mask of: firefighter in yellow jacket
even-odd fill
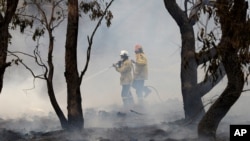
[[[129,60],[128,53],[126,50],[122,50],[120,54],[121,58],[121,59],[117,64],[113,64],[114,68],[115,66],[116,71],[120,72],[121,76],[120,77],[120,83],[122,86],[122,90],[121,95],[123,102],[124,106],[127,107],[133,105],[134,103],[132,95],[130,91],[130,88],[133,80],[132,76],[132,72],[133,68],[131,60]]]
[[[138,103],[141,104],[143,103],[143,98],[147,96],[151,91],[149,88],[144,86],[144,81],[148,79],[148,63],[146,55],[144,53],[141,45],[136,45],[135,48],[135,55],[136,59],[134,62],[132,59],[132,61],[135,65],[134,72],[133,77],[134,75],[133,86],[136,90],[136,92],[138,99]]]

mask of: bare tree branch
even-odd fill
[[[33,84],[32,88],[23,89],[23,91],[27,94],[28,91],[35,89],[35,79],[37,78],[33,78]]]
[[[65,11],[60,5],[60,3],[64,0],[59,0],[61,1],[53,2],[52,5],[52,11],[50,16],[50,20],[48,22],[48,19],[44,11],[41,7],[41,5],[40,5],[35,1],[31,2],[33,3],[27,3],[30,4],[35,5],[39,11],[40,14],[41,12],[42,18],[43,19],[38,18],[38,16],[23,14],[21,13],[23,12],[20,12],[15,15],[20,16],[31,18],[38,21],[39,22],[44,26],[45,26],[46,29],[52,30],[59,26],[65,19],[66,17],[64,11]],[[58,19],[57,18],[58,22],[56,24],[54,22],[54,20],[55,8],[58,7],[62,13],[62,18]],[[55,24],[55,25],[53,25],[51,24]],[[24,7],[23,8],[24,10]]]
[[[183,12],[183,11],[178,5],[175,0],[164,0],[164,1],[166,8],[170,14],[170,15],[174,15],[176,16],[172,16],[175,20],[176,22],[179,26],[183,24],[184,22],[182,21],[187,20],[189,19],[187,19],[183,18],[188,16],[182,16],[186,14]]]
[[[19,51],[8,51],[8,53],[15,54],[20,54],[33,58],[34,58],[36,57],[30,54]]]
[[[17,61],[23,65],[32,75],[34,78],[45,79],[45,78],[41,76],[44,74],[36,75],[30,67],[24,63],[20,57],[14,53],[10,51],[7,52],[18,59],[15,61]]]
[[[62,19],[58,21],[60,22],[56,22],[58,23],[56,24],[50,28],[53,30],[54,30],[54,28],[58,27],[65,19],[66,17],[64,11],[64,9],[58,4],[64,0],[60,0],[62,1],[58,1],[58,3],[56,3],[56,6],[61,9],[62,15]]]
[[[111,0],[105,9],[105,10],[102,16],[99,20],[95,28],[92,33],[91,37],[89,39],[89,36],[87,37],[89,46],[88,45],[87,54],[87,58],[85,66],[83,70],[80,75],[79,80],[80,78],[80,84],[82,83],[82,79],[84,75],[87,70],[89,64],[91,53],[92,45],[94,36],[98,28],[101,24],[101,23],[107,12],[109,8],[114,0]]]
[[[45,22],[45,26],[47,29],[48,31],[50,29],[48,21],[46,15],[44,11],[39,4],[35,1],[33,1],[33,4],[37,7],[41,14]]]

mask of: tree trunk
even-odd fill
[[[196,89],[197,81],[197,68],[198,66],[196,62],[195,55],[195,49],[194,34],[193,30],[192,25],[189,24],[187,20],[186,19],[184,24],[180,25],[180,29],[182,42],[181,59],[181,84],[183,100],[184,104],[185,118],[187,120],[195,120],[196,117],[201,117],[205,113],[202,102],[201,97],[199,93],[199,88]]]
[[[77,46],[78,26],[79,19],[78,10],[78,0],[69,0],[68,3],[68,23],[67,28],[66,43],[65,64],[65,76],[67,85],[68,113],[68,118],[69,128],[72,129],[82,129],[83,127],[84,122],[82,110],[81,103],[80,82],[77,65]]]
[[[0,92],[1,92],[3,85],[4,74],[5,70],[8,65],[6,63],[7,52],[8,44],[8,24],[7,26],[5,25],[2,26],[1,24],[0,29]]]
[[[9,65],[10,67],[10,63],[7,63],[6,60],[7,56],[8,44],[10,38],[8,29],[9,27],[9,23],[10,23],[12,18],[15,13],[17,6],[19,0],[8,0],[7,3],[7,8],[5,12],[4,17],[3,16],[1,12],[0,15],[0,93],[1,93],[3,85],[3,82],[5,70]]]
[[[49,43],[48,58],[48,64],[49,68],[48,73],[48,77],[46,76],[47,74],[46,72],[45,75],[47,85],[48,93],[52,106],[54,109],[60,121],[60,123],[63,129],[67,129],[68,127],[68,122],[59,105],[56,99],[54,91],[53,82],[54,69],[53,60],[53,55],[52,57],[54,46],[54,39],[52,35],[52,30],[48,29],[49,39],[50,39]]]
[[[228,78],[228,83],[226,88],[221,95],[210,108],[199,124],[198,129],[198,134],[200,139],[215,140],[216,136],[216,132],[218,125],[223,118],[238,99],[242,92],[244,85],[244,74],[241,69],[242,67],[241,60],[239,57],[239,52],[241,48],[244,48],[244,46],[249,46],[248,40],[244,40],[249,38],[247,34],[244,34],[245,29],[247,32],[246,17],[248,3],[245,2],[245,0],[241,0],[233,1],[233,7],[227,5],[231,4],[228,0],[218,0],[216,5],[218,10],[216,14],[219,15],[222,32],[222,38],[218,48],[219,48],[222,59],[223,64]]]
[[[228,80],[228,83],[226,88],[221,95],[212,106],[211,106],[206,114],[200,122],[198,128],[198,132],[199,138],[205,138],[211,140],[215,140],[216,134],[216,130],[218,126],[218,125],[222,119],[223,118],[238,99],[241,95],[244,84],[244,75],[241,69],[241,64],[234,58],[237,58],[237,53],[234,52],[236,51],[228,51],[226,55],[224,57],[222,61],[224,65]]]
[[[200,64],[201,61],[197,58],[195,50],[195,39],[193,25],[191,24],[185,11],[181,10],[179,6],[177,5],[176,0],[164,0],[165,6],[168,11],[173,18],[176,22],[180,29],[182,43],[181,58],[181,85],[183,101],[184,105],[185,119],[187,121],[198,122],[204,114],[205,112],[201,98],[207,93],[223,78],[224,74],[220,75],[216,81],[204,81],[200,83],[198,83],[197,76],[197,69]],[[208,56],[212,53],[210,52],[207,53],[202,55],[204,55]],[[205,57],[208,59],[204,61],[208,61],[209,57]]]

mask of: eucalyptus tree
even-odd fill
[[[165,7],[176,23],[179,27],[180,31],[182,44],[181,47],[181,75],[180,73],[181,80],[181,84],[182,96],[184,105],[185,121],[193,121],[197,123],[202,117],[205,113],[204,106],[201,98],[205,95],[218,84],[225,74],[224,69],[222,63],[216,68],[215,75],[210,74],[206,73],[204,81],[198,82],[198,71],[199,66],[205,66],[207,62],[210,62],[212,58],[214,58],[217,54],[216,46],[210,48],[204,49],[199,49],[197,42],[197,37],[204,42],[206,42],[211,39],[214,38],[214,34],[206,34],[209,35],[205,37],[200,35],[210,31],[205,30],[201,33],[195,35],[195,26],[197,21],[204,22],[198,18],[200,14],[200,9],[202,9],[206,3],[197,3],[193,0],[186,0],[182,2],[183,6],[178,4],[175,0],[164,0]],[[207,25],[205,20],[203,29],[206,29]]]
[[[218,63],[223,63],[227,77],[227,86],[219,97],[209,109],[205,115],[202,119],[199,124],[198,129],[199,138],[201,139],[216,140],[216,131],[218,126],[220,122],[236,102],[241,95],[241,93],[247,90],[243,90],[245,82],[247,82],[249,74],[250,52],[249,48],[250,42],[249,36],[250,30],[250,22],[248,12],[248,1],[242,0],[217,0],[215,4],[214,13],[215,23],[220,27],[222,34],[217,48],[218,52],[218,56],[215,60],[213,64],[210,65],[211,71],[212,73],[214,70],[212,66],[218,66]]]
[[[216,131],[220,122],[228,112],[241,95],[241,93],[248,90],[243,90],[245,82],[247,82],[250,71],[249,65],[250,61],[250,52],[249,48],[250,42],[249,36],[250,30],[250,25],[248,9],[248,1],[242,0],[200,0],[195,2],[187,0],[183,3],[187,13],[187,3],[193,2],[193,6],[188,16],[181,11],[174,0],[164,0],[166,6],[170,13],[174,18],[181,29],[183,48],[188,44],[186,38],[194,39],[194,34],[190,26],[196,24],[202,19],[201,13],[207,13],[208,15],[207,20],[213,19],[213,27],[217,31],[206,32],[206,28],[201,28],[198,33],[197,39],[201,44],[201,50],[197,57],[196,62],[203,62],[206,72],[205,81],[208,76],[212,76],[213,80],[218,81],[225,73],[227,76],[227,85],[225,89],[222,93],[211,106],[199,123],[198,130],[199,140],[216,140]],[[193,53],[191,49],[189,53],[185,50],[182,55],[184,57],[182,61],[187,61],[190,65],[190,61],[194,62],[191,57]],[[201,60],[198,58],[204,58],[202,54],[207,54],[209,51],[210,55]],[[219,69],[221,65],[225,69]],[[187,72],[184,76],[188,77]],[[195,104],[196,102],[189,101]],[[185,106],[185,100],[184,102],[184,108]],[[218,74],[218,69],[220,73]]]
[[[11,39],[11,35],[9,33],[9,25],[15,13],[19,0],[1,0],[0,3],[0,93],[1,93],[3,85],[4,74],[7,67],[11,65],[11,62],[6,62],[7,57],[7,53],[9,41]]]
[[[26,53],[22,52],[13,51],[9,51],[10,54],[15,56],[20,63],[22,64],[30,71],[34,78],[37,78],[45,80],[47,85],[47,90],[50,101],[60,121],[62,128],[71,130],[78,129],[82,129],[84,125],[84,120],[82,112],[82,106],[81,93],[80,88],[82,79],[84,75],[87,70],[90,59],[91,54],[91,50],[94,36],[103,19],[105,17],[108,28],[111,24],[111,20],[113,17],[112,13],[109,8],[114,0],[108,2],[102,1],[82,1],[78,4],[78,0],[71,0],[67,1],[63,0],[54,0],[56,1],[46,0],[41,1],[33,0],[24,1],[23,6],[19,8],[13,23],[13,27],[20,26],[21,32],[23,32],[29,24],[36,27],[33,34],[32,39],[37,42],[37,46],[34,50],[34,54],[30,55]],[[55,30],[60,30],[59,27],[61,23],[65,22],[67,18],[67,28],[65,48],[65,71],[64,75],[66,80],[67,86],[67,108],[68,114],[67,119],[62,111],[56,99],[56,93],[53,86],[54,80],[54,69],[55,71],[53,55],[55,47],[54,42],[57,37],[53,34]],[[77,59],[77,44],[79,21],[79,17],[81,12],[88,14],[91,20],[98,20],[98,21],[90,37],[87,37],[88,45],[88,49],[86,55],[86,63],[83,69],[80,73],[78,72]],[[42,67],[44,71],[43,75],[36,75],[30,67],[22,61],[18,55],[18,53],[23,55],[27,55],[35,60],[38,66]],[[47,35],[49,39],[47,57],[47,64],[42,60],[44,60],[40,54],[39,47],[39,40],[43,35]],[[24,23],[23,27],[20,23]]]

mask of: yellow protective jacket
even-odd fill
[[[132,70],[133,68],[131,60],[127,60],[129,59],[125,60],[126,61],[122,62],[121,67],[116,67],[116,71],[120,72],[121,76],[120,77],[120,84],[122,85],[126,85],[131,84],[133,79],[132,76]]]
[[[134,71],[134,80],[147,80],[148,78],[148,64],[147,59],[144,53],[140,53],[136,54],[135,70]]]

